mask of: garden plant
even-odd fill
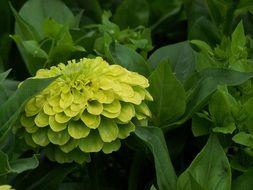
[[[52,0],[0,0],[0,186],[0,190],[153,190],[253,190],[253,184],[253,0]]]

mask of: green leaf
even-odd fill
[[[17,176],[18,177],[14,179],[14,184],[16,184],[19,189],[34,190],[58,189],[61,183],[68,174],[72,172],[76,169],[76,165],[72,164],[50,164],[47,162],[43,162],[42,160],[42,163],[40,163],[39,167],[34,170],[33,170],[25,175],[21,175]]]
[[[45,18],[50,18],[61,24],[66,24],[71,27],[72,26],[74,26],[75,22],[75,18],[73,14],[70,10],[64,3],[59,0],[42,0],[44,1],[38,0],[28,0],[22,7],[19,12],[20,16],[28,23],[35,28],[38,34],[42,37],[44,36],[42,27],[43,27],[42,23]],[[19,34],[18,30],[16,30],[16,33]]]
[[[0,138],[9,130],[13,123],[18,117],[24,103],[26,101],[49,85],[56,77],[52,78],[44,79],[29,79],[25,80],[22,84],[16,91],[4,104],[0,106],[0,127],[1,125],[0,132]]]
[[[171,63],[172,71],[176,73],[176,77],[180,80],[184,80],[188,78],[194,71],[195,67],[195,57],[193,49],[190,46],[188,41],[183,41],[185,42],[180,42],[175,44],[162,47],[155,51],[149,58],[148,62],[151,68],[154,69],[161,63],[161,61],[168,61]]]
[[[192,118],[191,129],[192,127],[192,132],[195,137],[206,135],[211,133],[212,122],[204,118],[199,116],[200,115],[194,115]]]
[[[7,70],[7,71],[0,73],[0,84],[4,83],[3,82],[9,74],[11,70]]]
[[[180,118],[183,114],[185,110],[186,104],[186,95],[182,84],[177,80],[175,76],[172,72],[170,66],[167,62],[162,62],[150,76],[149,78],[150,84],[149,91],[153,97],[154,101],[149,103],[149,106],[153,115],[152,117],[154,121],[157,125],[163,124],[167,122],[171,123],[175,121]]]
[[[23,59],[28,70],[30,74],[30,75],[34,76],[35,75],[37,70],[41,68],[45,65],[45,59],[43,58],[35,57],[31,54],[28,52],[24,46],[23,41],[19,35],[12,35],[11,37],[16,43]],[[30,51],[33,51],[31,48]]]
[[[151,190],[157,190],[155,186],[153,184],[150,189]]]
[[[189,30],[188,33],[188,39],[190,40],[194,40],[196,39],[204,41],[213,47],[217,45],[216,44],[220,43],[220,40],[222,35],[219,30],[219,29],[216,25],[201,14],[192,25]]]
[[[251,190],[253,186],[253,182],[252,177],[253,179],[253,171],[248,171],[250,172],[246,172],[235,179],[232,184],[232,190]]]
[[[26,51],[34,57],[42,58],[47,59],[48,57],[47,53],[43,50],[41,49],[39,44],[38,42],[33,40],[28,40],[30,41],[23,41],[22,43]]]
[[[157,182],[159,190],[163,190],[176,189],[176,183],[177,177],[170,159],[165,140],[162,132],[160,128],[154,127],[136,127],[135,133],[141,140],[145,142],[147,146],[153,154],[154,158],[155,165],[156,171]]]
[[[148,24],[149,18],[149,6],[146,0],[137,0],[139,1],[131,0],[124,0],[117,8],[113,18],[113,21],[118,24],[121,28],[132,28],[136,27],[140,25],[146,26]]]
[[[228,91],[226,87],[222,86],[218,87],[217,91],[213,94],[209,102],[208,107],[213,121],[215,125],[215,129],[214,127],[213,130],[214,132],[218,132],[226,134],[232,134],[235,129],[236,129],[235,120],[239,113],[240,106],[233,97]]]
[[[206,69],[201,72],[197,73],[194,77],[195,79],[189,84],[185,85],[189,87],[187,87],[187,104],[185,113],[181,120],[178,121],[168,126],[163,126],[166,128],[171,128],[171,125],[177,126],[183,123],[191,117],[194,113],[202,108],[207,102],[208,97],[216,90],[219,85],[221,85],[234,86],[239,85],[252,78],[253,77],[253,73],[247,73],[230,70],[222,69]]]
[[[12,173],[21,173],[27,170],[35,169],[39,164],[39,162],[35,154],[32,158],[23,158],[17,159],[13,161],[10,161],[8,157],[8,155],[1,151],[0,152],[0,163],[1,161],[0,170],[0,176],[5,175]]]
[[[246,44],[246,39],[245,35],[242,20],[237,26],[233,33],[232,32],[231,48],[232,53],[236,53],[239,47],[240,48],[244,48]]]
[[[215,135],[211,135],[207,143],[201,151],[192,162],[190,166],[180,176],[178,180],[177,189],[180,190],[194,190],[198,189],[205,190],[231,190],[231,171],[229,163],[225,153],[219,142],[218,138]]]
[[[20,16],[10,3],[10,7],[12,11],[16,21],[15,30],[15,32],[19,35],[20,35],[23,40],[38,40],[40,39],[39,35],[36,30],[34,26],[33,28],[34,25],[32,25],[25,20],[25,19]]]
[[[249,134],[245,132],[240,132],[238,133],[234,136],[233,136],[232,140],[237,143],[248,147],[253,148],[253,135],[251,134]]]
[[[144,58],[132,49],[120,44],[116,43],[112,43],[109,48],[110,57],[112,60],[114,64],[118,64],[122,66],[131,71],[137,72],[145,76],[148,76],[149,72],[149,70],[148,66],[145,61]]]

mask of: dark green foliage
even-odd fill
[[[135,190],[143,189],[157,190],[227,190],[252,189],[253,149],[253,79],[253,0],[96,0],[29,0],[13,1],[1,0],[0,5],[0,94],[0,184],[9,184],[18,189],[42,189],[79,190],[83,189],[106,190],[122,189]],[[118,64],[133,72],[137,72],[149,79],[149,91],[154,100],[147,103],[153,117],[147,122],[136,122],[136,130],[122,144],[122,148],[117,152],[110,154],[91,154],[91,162],[84,165],[72,164],[58,164],[47,159],[44,152],[39,149],[28,148],[20,137],[19,124],[20,111],[28,100],[48,86],[55,79],[31,79],[39,69],[44,69],[69,60],[100,56],[112,64]]]

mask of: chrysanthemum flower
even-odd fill
[[[49,85],[45,90],[28,101],[21,116],[20,120],[24,130],[24,137],[27,144],[34,147],[45,147],[49,159],[62,163],[75,161],[81,163],[90,161],[89,153],[102,151],[105,153],[110,153],[119,149],[121,144],[121,140],[129,136],[135,129],[134,121],[145,120],[152,115],[144,100],[152,100],[151,96],[146,89],[149,85],[148,81],[145,77],[134,72],[131,72],[118,65],[110,65],[100,57],[93,59],[82,59],[78,62],[73,61],[69,61],[67,65],[61,63],[48,69],[43,69],[39,70],[34,78],[46,78],[60,75],[56,80]]]
[[[0,185],[0,190],[13,190],[11,186],[9,185]]]

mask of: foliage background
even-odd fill
[[[251,83],[252,73],[252,64],[253,4],[251,0],[174,0],[170,1],[162,0],[97,0],[73,1],[69,0],[59,1],[21,0],[8,2],[4,0],[0,2],[0,26],[0,85],[1,83],[0,130],[0,183],[8,183],[17,189],[149,189],[225,189],[252,189],[252,155],[253,142],[251,105],[252,91]],[[85,165],[71,164],[59,164],[49,161],[42,153],[30,150],[10,131],[15,130],[16,121],[25,101],[48,85],[52,79],[41,81],[27,81],[28,92],[23,88],[17,89],[18,83],[34,75],[37,69],[51,66],[70,59],[101,56],[113,64],[118,64],[144,75],[150,79],[150,90],[155,102],[148,104],[154,116],[146,128],[138,127],[133,135],[126,140],[119,151],[109,155],[93,154],[91,163]],[[21,10],[22,5],[31,3],[35,7]],[[12,69],[9,74],[5,71]],[[243,119],[240,115],[246,115]]]

